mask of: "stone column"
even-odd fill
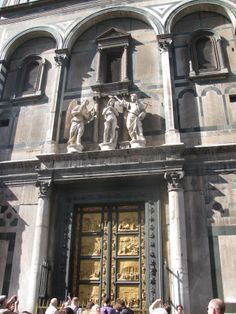
[[[169,145],[170,144],[180,144],[180,135],[179,131],[175,128],[174,113],[173,97],[172,84],[171,76],[170,61],[170,49],[172,42],[172,38],[167,36],[159,36],[159,47],[161,58],[162,69],[163,85],[163,99],[165,115],[166,132],[165,135],[165,144]]]
[[[96,83],[99,84],[101,83],[101,58],[102,50],[100,47],[97,52],[97,58],[96,73]]]
[[[188,272],[187,257],[186,225],[185,216],[184,195],[184,191],[181,185],[181,180],[185,174],[181,171],[177,172],[169,172],[165,173],[165,178],[168,182],[168,190],[169,212],[169,235],[170,257],[169,269],[171,289],[171,299],[173,306],[172,312],[176,314],[176,306],[179,304],[183,304],[185,313],[190,313],[189,294]]]
[[[128,81],[128,45],[126,45],[125,44],[124,49],[122,57],[122,76],[121,80],[124,81]]]
[[[48,240],[49,221],[50,207],[50,182],[43,182],[39,184],[39,195],[37,211],[35,227],[35,231],[34,235],[32,256],[30,274],[29,278],[28,295],[28,305],[27,310],[34,314],[35,311],[35,307],[38,300],[39,287],[40,275],[40,270],[41,266],[47,258]]]
[[[57,146],[59,138],[60,124],[61,119],[60,113],[61,115],[61,105],[63,98],[64,89],[66,80],[67,72],[67,67],[69,58],[69,54],[67,49],[58,49],[54,58],[56,63],[55,76],[53,83],[53,91],[50,110],[49,123],[48,130],[45,142],[43,148],[43,153],[57,153]]]

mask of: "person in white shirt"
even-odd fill
[[[45,314],[58,314],[59,312],[57,308],[58,302],[57,298],[52,298],[50,302],[49,306],[46,310]]]

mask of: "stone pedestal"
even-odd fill
[[[141,139],[137,140],[131,140],[130,143],[131,148],[142,148],[146,147],[146,140],[144,139]]]
[[[83,151],[83,145],[81,144],[69,144],[67,147],[67,152],[70,153],[79,153]]]
[[[169,212],[169,232],[170,254],[170,263],[169,267],[170,271],[171,285],[172,289],[171,294],[171,302],[173,305],[172,312],[176,314],[176,306],[179,304],[183,304],[185,313],[190,313],[189,290],[188,276],[187,253],[186,228],[185,214],[184,199],[184,191],[182,187],[180,182],[184,175],[182,171],[178,172],[166,173],[165,176],[168,182],[168,190]]]
[[[102,151],[109,150],[114,150],[116,147],[116,143],[103,143],[99,144],[99,146]]]

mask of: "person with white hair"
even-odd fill
[[[161,306],[162,302],[162,300],[161,299],[157,299],[150,305],[149,310],[149,314],[168,314],[168,312]]]
[[[224,314],[225,310],[225,305],[224,301],[218,298],[217,298],[210,300],[210,301],[208,305],[208,314]]]
[[[52,298],[48,307],[46,310],[45,314],[58,314],[59,312],[57,308],[58,302],[57,298]]]
[[[100,312],[100,306],[98,304],[94,304],[91,309],[90,312],[92,314],[99,314]]]

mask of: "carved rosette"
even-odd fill
[[[67,49],[59,49],[54,52],[56,52],[56,56],[54,56],[54,60],[55,60],[57,66],[66,66],[69,60],[69,53]]]
[[[171,191],[184,188],[182,186],[182,180],[184,176],[184,172],[182,171],[177,171],[173,172],[166,172],[164,176],[168,183],[168,192]]]
[[[172,44],[172,38],[168,37],[170,38],[165,37],[167,38],[159,38],[159,48],[161,55],[164,52],[168,52]]]
[[[39,182],[35,185],[39,187],[39,198],[48,198],[50,193],[51,187],[52,186],[51,181],[45,181],[43,182]]]

